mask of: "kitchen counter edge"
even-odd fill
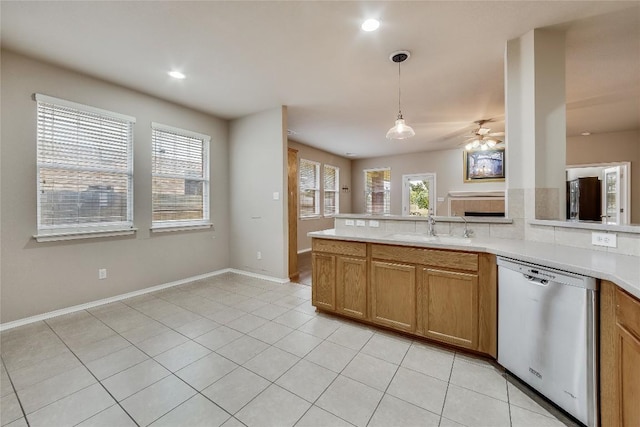
[[[636,298],[640,298],[640,257],[554,244],[525,240],[490,238],[473,238],[470,243],[452,243],[422,242],[410,241],[384,236],[360,235],[330,229],[320,231],[310,232],[306,235],[315,238],[354,241],[438,249],[483,252],[570,272],[613,282]]]

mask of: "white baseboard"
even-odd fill
[[[281,279],[230,268],[226,268],[212,272],[186,278],[166,283],[123,294],[65,308],[13,321],[0,324],[0,332],[40,321],[79,311],[88,309],[129,298],[168,288],[227,273],[234,273],[279,283],[287,283],[290,279]]]
[[[231,268],[227,270],[230,272],[235,273],[255,278],[269,281],[284,284],[290,282],[289,278],[278,278],[274,277],[246,271]]]
[[[301,254],[309,252],[311,252],[312,249],[310,248],[306,248],[308,249],[303,249],[298,251],[297,254]]]

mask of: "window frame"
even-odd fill
[[[99,237],[108,237],[132,234],[137,230],[133,223],[134,193],[133,195],[134,135],[135,117],[130,116],[38,93],[34,93],[34,99],[36,103],[36,168],[37,194],[36,233],[32,236],[39,242],[55,241]],[[63,164],[47,163],[46,158],[41,156],[41,145],[45,144],[44,139],[41,135],[41,129],[47,125],[42,122],[40,116],[45,113],[41,110],[42,104],[47,104],[51,106],[45,108],[59,108],[77,111],[71,114],[77,114],[78,119],[90,115],[97,116],[101,119],[122,122],[127,129],[126,141],[120,141],[126,143],[126,164],[124,169],[111,168],[98,166],[94,167],[77,167]],[[126,212],[124,221],[75,223],[52,225],[43,224],[41,195],[43,191],[42,184],[42,170],[53,168],[69,171],[88,172],[102,172],[126,176]]]
[[[175,231],[211,228],[213,225],[210,218],[210,151],[211,136],[205,134],[152,121],[151,126],[152,131],[151,142],[151,177],[152,181],[151,186],[151,231],[156,232]],[[154,221],[153,217],[155,212],[154,210],[153,195],[154,188],[153,181],[155,177],[162,177],[188,180],[191,181],[200,181],[203,183],[202,196],[202,204],[203,218],[193,219],[170,220]],[[202,150],[202,167],[203,179],[185,175],[161,174],[153,173],[153,165],[155,153],[155,131],[179,135],[180,136],[201,140],[203,145]]]
[[[363,170],[364,186],[364,213],[372,215],[390,215],[391,205],[391,167],[383,167],[381,168],[372,168]],[[373,200],[371,206],[371,211],[369,211],[367,201],[368,197],[368,193],[373,192],[368,189],[367,182],[367,174],[371,172],[386,172],[387,170],[389,173],[389,189],[384,191],[384,193],[388,198],[388,200],[384,199],[383,206],[384,212],[380,213],[374,213],[373,210]]]
[[[298,217],[301,219],[309,219],[321,217],[320,200],[320,167],[321,163],[316,161],[300,158],[298,168],[298,196],[299,200],[298,205]],[[315,166],[315,188],[307,187],[303,187],[302,182],[302,162],[306,162]],[[301,195],[303,191],[309,191],[314,190],[314,196],[315,204],[314,202],[315,211],[311,214],[302,215],[302,210]]]
[[[339,204],[340,206],[340,168],[336,166],[329,164],[323,164],[323,180],[322,178],[323,187],[322,191],[323,193],[322,197],[323,205],[323,217],[333,217],[340,213]],[[324,186],[326,182],[326,168],[333,169],[335,172],[335,188],[331,190],[327,190]],[[335,208],[333,212],[327,213],[326,202],[326,192],[331,192],[335,194]]]

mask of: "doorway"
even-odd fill
[[[425,217],[431,215],[436,215],[436,173],[423,173],[421,174],[403,175],[402,181],[403,183],[403,189],[402,216],[421,216]]]
[[[601,214],[602,222],[606,224],[629,224],[631,217],[631,162],[618,162],[616,163],[604,163],[567,166],[566,171],[567,182],[570,182],[580,178],[592,177],[596,177],[600,180],[601,206]]]

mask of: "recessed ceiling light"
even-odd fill
[[[184,79],[187,77],[183,73],[179,71],[174,70],[167,73],[169,75],[174,78],[179,79]]]
[[[372,18],[364,21],[361,26],[362,30],[369,32],[377,30],[379,28],[380,22],[377,20]]]
[[[587,131],[583,132],[580,134],[583,136],[590,136],[591,134],[591,132]]]

